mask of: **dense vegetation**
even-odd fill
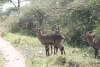
[[[66,37],[66,44],[63,45],[76,48],[81,48],[81,51],[85,52],[90,53],[93,55],[94,54],[93,51],[87,42],[83,42],[82,38],[84,34],[85,31],[90,31],[94,34],[91,35],[94,37],[100,37],[99,31],[100,27],[100,1],[98,0],[69,0],[71,1],[63,0],[56,0],[52,1],[46,0],[40,1],[42,0],[34,0],[30,5],[19,8],[21,9],[17,12],[12,14],[5,20],[5,18],[4,16],[4,21],[1,23],[7,23],[4,26],[4,28],[10,32],[15,33],[17,33],[21,35],[34,36],[35,38],[36,34],[35,35],[36,31],[33,30],[33,28],[38,27],[44,27],[43,33],[53,33],[52,30],[53,27],[55,27],[55,28],[59,26],[60,28],[60,33]],[[12,35],[12,39],[7,39],[9,40],[18,47],[18,46],[22,46],[23,44],[24,43],[24,46],[28,46],[26,45],[29,44],[28,48],[32,47],[36,47],[37,48],[37,43],[35,43],[36,45],[33,45],[33,42],[29,42],[33,39],[27,38],[24,40],[23,39],[23,37],[16,36],[14,39]],[[49,59],[53,57],[51,57],[48,59],[42,62],[40,61],[44,59],[37,59],[32,56],[32,58],[30,58],[26,61],[30,63],[30,67],[37,61],[36,64],[37,64],[41,62],[40,66],[43,63],[47,63],[43,66],[47,66],[48,62],[45,61],[50,61],[51,64],[49,65],[52,65],[52,61]],[[77,67],[82,65],[80,62],[81,61],[77,62],[71,59],[68,59],[68,57],[65,57],[61,56],[61,59],[59,59],[59,57],[58,55],[54,62],[56,63],[56,61],[60,60],[64,59],[65,61],[65,58],[69,60],[67,62],[66,60],[66,65],[71,64],[73,67],[76,64]],[[93,63],[89,61],[82,66],[89,64],[95,64],[98,65],[95,62]],[[10,35],[3,32],[2,35],[5,35],[9,38]],[[58,64],[63,65],[62,63],[58,62]],[[81,53],[80,51],[77,52]],[[35,58],[32,60],[30,59]],[[4,37],[6,40],[5,36]],[[24,41],[26,42],[22,42]],[[27,40],[28,39],[30,40]],[[86,49],[87,48],[89,49]]]
[[[45,1],[42,3],[46,3],[44,5],[39,3],[42,2],[40,1],[33,1],[33,3],[31,5],[20,8],[19,12],[17,13],[15,13],[9,17],[6,21],[8,22],[7,26],[10,26],[10,29],[8,29],[12,32],[19,32],[23,34],[36,36],[35,33],[35,31],[33,31],[33,28],[37,27],[36,26],[40,27],[44,27],[44,33],[52,33],[52,27],[56,27],[59,26],[60,28],[60,32],[65,36],[67,41],[69,42],[67,43],[72,43],[80,47],[82,47],[79,45],[82,45],[82,37],[85,31],[93,31],[93,29],[95,29],[99,26],[100,22],[99,19],[100,21],[100,5],[98,5],[100,2],[99,0],[94,0],[90,1],[86,0],[87,1],[80,0],[80,2],[76,1],[78,0],[72,1],[68,1],[68,5],[66,1],[67,0],[59,1],[51,1],[48,5],[49,0],[47,1],[43,0]],[[38,3],[40,4],[38,5],[34,3]],[[62,6],[62,4],[64,4],[65,2],[66,4]],[[59,4],[55,4],[58,2],[59,2]],[[50,4],[52,5],[49,5]]]

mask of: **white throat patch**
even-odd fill
[[[64,39],[62,39],[62,41],[60,43],[62,46],[64,42]]]
[[[92,43],[95,43],[95,38],[94,38]]]

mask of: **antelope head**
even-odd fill
[[[53,26],[52,31],[54,31],[54,34],[60,34],[59,30],[59,26],[57,30],[57,27],[55,30]]]
[[[83,41],[87,41],[87,39],[88,35],[89,35],[93,32],[88,32],[86,31],[84,36],[83,37]]]
[[[42,33],[41,28],[36,28],[36,35],[41,35]]]

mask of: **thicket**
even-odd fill
[[[32,7],[33,6],[26,6],[28,7],[24,7],[20,10],[19,11],[18,13],[15,13],[9,17],[6,21],[8,22],[7,25],[9,27],[9,31],[13,32],[11,33],[20,32],[21,34],[30,35],[35,35],[35,31],[34,33],[33,29],[35,26],[36,28],[36,24],[41,24],[42,22],[44,13],[41,9]]]
[[[91,5],[79,7],[74,9],[73,8],[68,10],[64,11],[65,13],[59,17],[59,18],[54,21],[54,22],[58,22],[59,23],[61,28],[63,28],[62,31],[62,32],[65,36],[67,41],[69,41],[67,42],[71,44],[69,45],[73,44],[71,45],[73,46],[83,47],[85,45],[90,46],[86,43],[88,42],[83,42],[83,37],[85,33],[83,32],[88,31],[94,32],[92,31],[97,28],[100,24],[100,5],[95,5],[97,4],[92,5],[91,3]],[[98,33],[95,34],[99,34],[99,32],[98,30]],[[99,30],[99,28],[97,29]],[[96,30],[95,32],[97,32]]]
[[[96,27],[100,25],[100,6],[95,6],[97,5],[93,6],[82,7],[78,9],[73,11],[70,16],[70,19],[68,20],[66,20],[66,24],[69,26],[67,26],[69,30],[69,32],[65,34],[69,35],[68,36],[68,39],[70,39],[69,43],[70,42],[71,42],[75,44],[76,45],[81,46],[83,42],[82,37],[84,36],[84,32],[87,31],[94,31],[92,30],[97,28]]]

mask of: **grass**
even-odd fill
[[[4,67],[2,65],[3,60],[0,55],[0,67]]]
[[[86,66],[95,67],[93,66],[99,67],[100,63],[100,59],[96,58],[98,59],[94,59],[94,51],[91,47],[83,48],[72,48],[68,46],[67,47],[67,42],[64,43],[65,46],[64,47],[66,52],[66,56],[64,56],[60,54],[60,49],[57,54],[58,55],[52,55],[48,57],[45,56],[45,50],[44,45],[41,44],[37,38],[38,37],[28,36],[22,35],[18,33],[14,33],[6,32],[6,35],[2,37],[5,39],[11,42],[15,47],[21,51],[23,55],[27,58],[26,63],[27,67],[34,67],[32,66],[37,67],[74,67],[74,66],[78,67],[82,67]]]
[[[29,47],[42,46],[40,44],[42,43],[39,43],[38,39],[34,37],[33,39],[33,36],[26,36],[19,34],[14,33],[6,32],[7,33],[6,36],[2,37],[7,40],[8,40],[13,44],[14,44],[15,47],[19,47],[24,45],[25,46],[29,48]]]

